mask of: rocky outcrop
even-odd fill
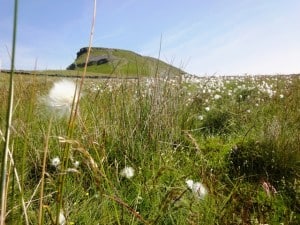
[[[98,56],[92,57],[90,58],[87,64],[87,66],[95,65],[99,65],[107,63],[110,61],[108,57],[104,55],[100,56]],[[69,70],[73,70],[77,68],[78,67],[84,67],[85,65],[85,63],[81,63],[77,64],[75,63],[73,63],[66,68]]]

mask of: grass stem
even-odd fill
[[[14,11],[13,35],[12,46],[11,68],[10,74],[8,102],[9,102],[8,109],[6,117],[6,127],[5,142],[3,154],[2,158],[1,179],[1,208],[0,223],[1,225],[5,224],[6,204],[7,192],[6,188],[7,176],[7,165],[9,148],[10,132],[12,119],[13,107],[13,101],[14,89],[13,78],[15,63],[15,52],[16,44],[17,24],[18,2],[18,0],[15,0]]]
[[[87,67],[90,55],[92,44],[94,33],[95,24],[96,16],[96,12],[97,0],[94,0],[93,10],[93,14],[89,44],[88,50],[85,63],[84,69],[79,86],[76,89],[74,97],[73,104],[70,116],[67,134],[68,138],[72,139],[74,129],[74,125],[76,117],[78,113],[79,106],[79,102],[80,98],[79,97],[82,91],[85,76],[86,76]],[[63,157],[62,168],[61,168],[63,172],[60,176],[59,179],[58,196],[57,200],[56,219],[56,224],[60,223],[59,222],[59,215],[61,211],[63,202],[63,188],[65,179],[65,175],[64,170],[67,168],[70,149],[71,147],[69,143],[67,143],[64,150]]]

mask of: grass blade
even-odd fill
[[[1,208],[0,223],[1,225],[5,223],[6,202],[7,194],[6,185],[7,179],[6,179],[8,155],[9,148],[10,132],[11,124],[12,120],[13,98],[14,89],[13,88],[13,78],[15,63],[15,51],[16,45],[17,23],[18,1],[19,0],[15,0],[14,11],[13,37],[12,44],[12,50],[11,65],[9,87],[8,103],[9,101],[8,109],[6,117],[6,127],[5,142],[2,160],[1,177]]]

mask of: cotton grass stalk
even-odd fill
[[[82,92],[83,85],[85,76],[86,76],[87,66],[91,50],[93,38],[96,16],[97,0],[94,0],[93,10],[93,14],[89,44],[88,50],[83,73],[81,79],[81,81],[79,85],[76,89],[75,95],[73,95],[73,100],[71,109],[71,113],[69,118],[69,122],[67,134],[67,137],[70,138],[72,137],[74,128],[74,122],[78,112],[79,103],[78,105],[80,93]],[[63,201],[63,188],[65,179],[65,175],[66,174],[62,173],[59,178],[58,194],[56,211],[56,224],[59,224],[59,216],[62,209]],[[67,167],[68,169],[68,161],[70,149],[71,148],[70,144],[69,144],[65,146],[65,147],[62,158],[63,162],[62,161],[61,168],[63,172]]]
[[[45,176],[46,170],[46,162],[48,153],[49,139],[52,123],[52,118],[49,125],[47,134],[45,138],[45,144],[43,160],[42,174],[41,181],[40,195],[39,204],[38,222],[39,225],[42,225],[43,223],[43,218],[44,220],[43,213],[43,207],[44,189]]]
[[[10,164],[12,165],[14,172],[17,183],[20,193],[22,193],[22,191],[20,179],[16,168],[15,165],[14,161],[13,156],[10,150],[8,148],[8,155],[10,159]],[[26,224],[29,224],[28,220],[27,209],[25,203],[25,201],[22,194],[21,196],[22,205],[24,212],[24,213]],[[2,140],[5,142],[5,139],[1,130],[0,131],[0,135]]]
[[[81,85],[78,90],[76,83],[66,80],[62,80],[55,83],[54,84],[47,97],[46,100],[47,105],[55,112],[54,116],[64,117],[65,116],[69,116],[69,120],[67,130],[67,137],[71,139],[73,135],[74,125],[75,120],[78,113],[78,108],[81,90]],[[61,224],[59,220],[61,217],[60,213],[62,209],[63,201],[63,190],[65,179],[65,173],[61,173],[59,177],[56,213],[56,224]],[[68,167],[68,163],[71,145],[70,143],[66,143],[62,152],[62,162],[60,162],[60,168],[63,172]]]

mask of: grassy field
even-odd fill
[[[80,97],[74,98],[75,78],[16,75],[10,149],[13,159],[9,161],[7,176],[7,207],[6,224],[38,224],[38,220],[45,224],[166,224],[221,224],[299,224],[300,220],[300,107],[300,76],[207,77],[201,78],[186,76],[171,77],[165,76],[134,79],[86,79],[79,101],[78,113],[71,127],[68,115],[73,112],[72,103]],[[8,94],[8,74],[0,74],[0,112],[1,148],[4,144],[5,122]]]

